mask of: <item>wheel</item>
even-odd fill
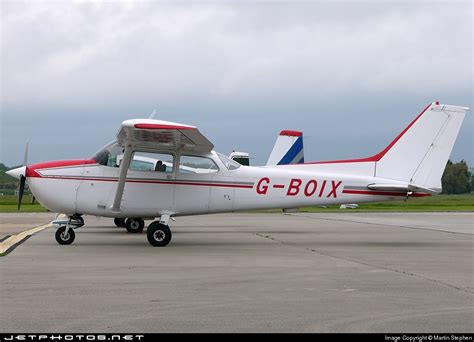
[[[117,227],[125,227],[125,223],[126,219],[124,218],[116,218],[115,217],[114,222]]]
[[[144,220],[140,218],[127,218],[125,222],[125,226],[128,232],[131,233],[139,233],[143,231],[144,227]]]
[[[171,242],[172,234],[170,228],[168,226],[155,221],[148,226],[147,233],[147,237],[150,244],[155,247],[163,247],[169,244],[170,240]]]
[[[58,228],[55,234],[56,241],[60,244],[63,245],[67,245],[72,244],[75,239],[75,233],[73,229],[71,227],[68,231],[66,235],[65,233],[66,227],[62,227]]]

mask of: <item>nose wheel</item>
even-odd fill
[[[65,226],[64,226],[57,229],[55,235],[56,241],[61,245],[69,245],[73,243],[75,239],[75,233],[73,229]]]
[[[59,219],[52,222],[53,225],[58,227],[55,234],[56,241],[61,245],[69,245],[73,243],[75,239],[75,234],[74,229],[82,227],[84,224],[84,220],[81,216],[76,214],[76,215],[71,216],[67,219]]]
[[[171,240],[172,236],[171,230],[170,230],[169,226],[156,221],[148,225],[147,232],[147,238],[150,244],[155,247],[163,247],[168,245]]]

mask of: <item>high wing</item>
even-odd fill
[[[124,154],[120,166],[119,177],[113,205],[111,209],[115,212],[120,212],[120,207],[128,170],[132,159],[133,151],[142,149],[150,151],[158,150],[179,151],[184,151],[202,153],[206,153],[211,152],[214,146],[196,127],[178,123],[160,120],[144,119],[134,119],[123,122],[117,134],[117,143],[124,148]]]
[[[123,122],[117,136],[117,140],[118,144],[125,147],[128,143],[136,149],[167,150],[181,150],[204,153],[212,151],[214,146],[196,127],[183,124],[160,120],[141,119],[128,120]]]

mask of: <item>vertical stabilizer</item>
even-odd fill
[[[279,165],[300,164],[304,163],[303,135],[302,132],[288,130],[284,130],[280,132],[266,165]]]
[[[424,187],[438,192],[441,191],[441,177],[457,137],[466,112],[469,108],[440,104],[436,102],[426,107],[394,141],[375,157],[376,161],[376,177],[405,181],[415,185]]]

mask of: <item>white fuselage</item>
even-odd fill
[[[120,168],[100,165],[91,160],[76,163],[70,162],[63,166],[61,162],[30,165],[27,181],[31,190],[42,205],[53,211],[68,214],[85,214],[109,217],[158,217],[164,214],[179,216],[258,209],[285,208],[390,200],[405,195],[399,192],[372,191],[367,188],[369,184],[383,181],[373,177],[367,177],[363,171],[370,162],[365,162],[346,164],[297,165],[289,166],[253,167],[242,166],[230,171],[217,156],[214,151],[206,155],[217,164],[219,170],[213,173],[182,173],[176,165],[180,156],[176,155],[175,167],[172,173],[128,170],[126,181],[119,212],[111,210],[116,192]]]

